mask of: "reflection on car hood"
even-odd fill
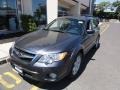
[[[30,51],[34,53],[38,53],[38,51],[41,52],[39,51],[43,52],[41,51],[48,52],[59,52],[63,51],[67,48],[70,47],[68,48],[72,47],[75,42],[78,42],[75,40],[77,40],[81,37],[78,35],[74,35],[66,33],[62,33],[50,31],[39,30],[39,31],[34,32],[26,35],[22,37],[18,40],[16,42],[15,46],[22,49]]]

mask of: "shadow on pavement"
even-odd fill
[[[98,49],[96,49],[92,48],[85,57],[84,60],[84,62],[82,62],[81,67],[80,73],[79,73],[78,77],[77,77],[73,79],[68,79],[67,77],[58,82],[46,83],[34,81],[26,78],[24,78],[27,82],[36,86],[42,89],[51,90],[61,90],[67,88],[67,86],[68,86],[73,82],[80,77],[83,72],[85,71],[86,67],[90,60],[94,60],[92,61],[96,60],[92,58]]]
[[[5,40],[0,40],[0,44],[8,43],[16,41],[18,38],[19,37],[13,37],[15,38],[3,39]]]
[[[11,33],[1,34],[0,32],[0,40],[4,40],[3,41],[6,39],[15,38],[15,37],[19,37],[25,34],[28,34],[25,32],[19,32],[15,33]]]
[[[24,32],[20,32],[18,33],[13,34],[9,34],[1,35],[0,33],[0,44],[2,44],[16,41],[19,37],[21,37],[26,34],[28,34]]]

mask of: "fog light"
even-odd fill
[[[49,74],[49,77],[53,79],[54,79],[58,76],[54,73],[50,73],[52,74]]]

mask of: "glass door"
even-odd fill
[[[46,0],[32,0],[32,7],[35,19],[36,19],[38,25],[46,25],[47,21],[47,15],[46,4]]]
[[[6,12],[7,4],[5,0],[0,0],[0,30],[2,30],[6,29],[6,16],[7,10]]]
[[[18,23],[16,9],[17,11],[16,6],[16,0],[0,0],[0,30],[8,30],[12,31],[13,29],[13,31],[18,29]]]
[[[69,9],[67,8],[63,8],[65,7],[58,6],[58,17],[65,16],[69,16],[70,14],[69,13]]]

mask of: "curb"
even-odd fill
[[[8,57],[3,57],[5,58],[0,58],[0,65],[7,63],[7,61]]]

